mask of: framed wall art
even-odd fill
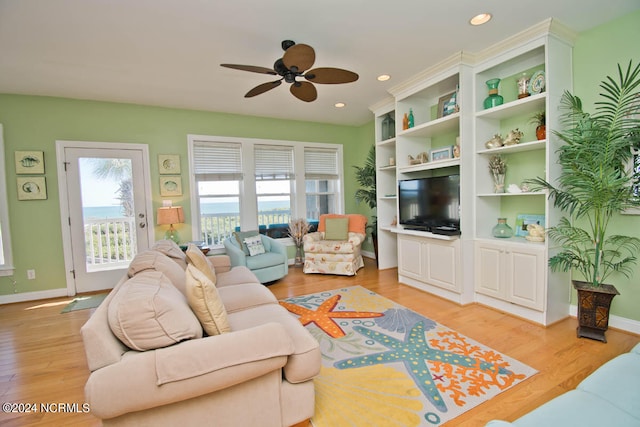
[[[17,177],[17,190],[18,200],[47,200],[47,190],[45,177]]]
[[[15,162],[16,174],[45,174],[44,155],[43,151],[15,151]]]
[[[174,196],[182,196],[182,181],[180,176],[165,176],[160,178],[160,195],[169,197]]]
[[[180,162],[180,156],[176,154],[158,154],[159,174],[164,175],[173,175],[181,173]]]

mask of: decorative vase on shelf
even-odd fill
[[[494,185],[494,193],[504,193],[505,191],[505,174],[495,174],[493,175]]]
[[[489,96],[484,100],[484,109],[488,109],[497,106],[502,105],[504,100],[502,96],[498,94],[498,87],[501,80],[497,78],[486,81],[488,88],[488,92]]]
[[[493,237],[500,238],[509,238],[513,236],[513,230],[507,223],[505,218],[498,218],[498,223],[493,227],[492,232]]]
[[[413,128],[414,126],[414,115],[412,110],[410,107],[410,110],[408,118],[408,126],[409,128]]]
[[[387,113],[383,119],[381,124],[382,132],[381,131],[383,141],[395,137],[395,121],[390,113]]]

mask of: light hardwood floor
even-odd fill
[[[603,363],[624,352],[640,341],[639,336],[614,330],[607,331],[608,344],[575,338],[576,319],[569,318],[550,327],[545,328],[488,308],[474,304],[463,307],[408,286],[398,283],[396,269],[377,271],[374,261],[366,260],[366,266],[354,277],[319,275],[304,275],[300,268],[291,268],[288,276],[269,287],[278,299],[348,286],[360,285],[399,303],[482,343],[521,361],[538,370],[538,374],[509,390],[467,412],[450,422],[446,426],[482,426],[491,419],[513,420],[558,395],[573,388],[585,377]],[[89,374],[79,330],[94,310],[83,310],[60,314],[61,309],[73,298],[60,298],[49,300],[0,306],[0,402],[29,403],[84,403],[83,386]],[[0,413],[0,425],[7,426],[49,425],[54,426],[92,426],[101,424],[89,413],[40,413],[24,415]]]

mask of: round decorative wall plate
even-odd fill
[[[529,82],[528,88],[528,92],[533,95],[538,94],[543,92],[545,88],[545,75],[544,71],[536,71],[532,76]]]

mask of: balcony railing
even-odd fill
[[[91,271],[122,267],[129,264],[136,254],[137,244],[136,246],[135,218],[131,217],[119,217],[117,218],[93,219],[85,220],[84,226],[87,270]]]
[[[240,229],[240,218],[238,214],[232,213],[219,213],[215,214],[201,214],[201,233],[202,239],[207,245],[214,246],[222,245],[225,238],[232,236],[233,232]],[[261,228],[265,228],[269,225],[274,224],[288,224],[291,219],[291,213],[287,210],[275,210],[271,211],[262,211],[258,213],[258,222]]]

